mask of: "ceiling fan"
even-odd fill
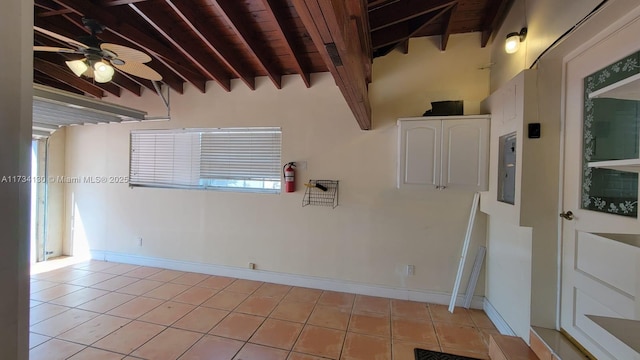
[[[65,61],[66,65],[79,77],[83,75],[92,78],[97,82],[104,83],[111,81],[115,71],[114,67],[123,72],[145,79],[156,81],[162,80],[162,76],[152,68],[144,64],[151,61],[151,57],[145,53],[122,45],[102,42],[95,36],[104,30],[104,26],[95,20],[83,18],[83,24],[91,31],[91,35],[80,38],[80,42],[40,27],[34,26],[34,30],[38,32],[68,44],[70,48],[46,46],[33,46],[34,51],[40,51],[83,55],[84,59]]]

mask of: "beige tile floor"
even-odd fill
[[[30,360],[81,359],[93,360],[128,359],[275,360],[308,360],[331,359],[358,360],[414,360],[413,349],[418,347],[484,359],[488,358],[488,337],[497,331],[483,311],[457,308],[453,315],[447,311],[446,306],[358,295],[178,271],[99,261],[87,261],[31,275]]]

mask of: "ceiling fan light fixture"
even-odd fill
[[[80,77],[89,67],[86,63],[85,60],[75,60],[71,61],[67,61],[65,62],[66,64],[69,68],[76,76]]]
[[[98,73],[105,73],[108,71],[107,68],[109,65],[102,61],[95,61],[93,64],[93,66],[94,70]]]
[[[101,83],[105,83],[111,81],[114,74],[114,68],[108,64],[102,61],[98,61],[93,64],[94,74],[94,78],[96,82]]]

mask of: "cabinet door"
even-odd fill
[[[483,191],[487,189],[487,181],[489,126],[489,119],[453,119],[451,120],[443,120],[442,129],[442,185],[448,188],[478,191]]]
[[[433,186],[434,188],[440,184],[440,165],[441,143],[441,132],[442,124],[441,120],[427,120],[423,121],[408,121],[400,123],[399,134],[400,157],[399,162],[399,172],[398,187],[409,187],[414,186],[423,188],[426,186]]]

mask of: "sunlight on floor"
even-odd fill
[[[90,257],[84,256],[59,256],[61,257],[51,258],[46,261],[31,264],[30,272],[32,276],[33,275],[51,271],[59,269],[64,267],[73,265],[90,260]]]

